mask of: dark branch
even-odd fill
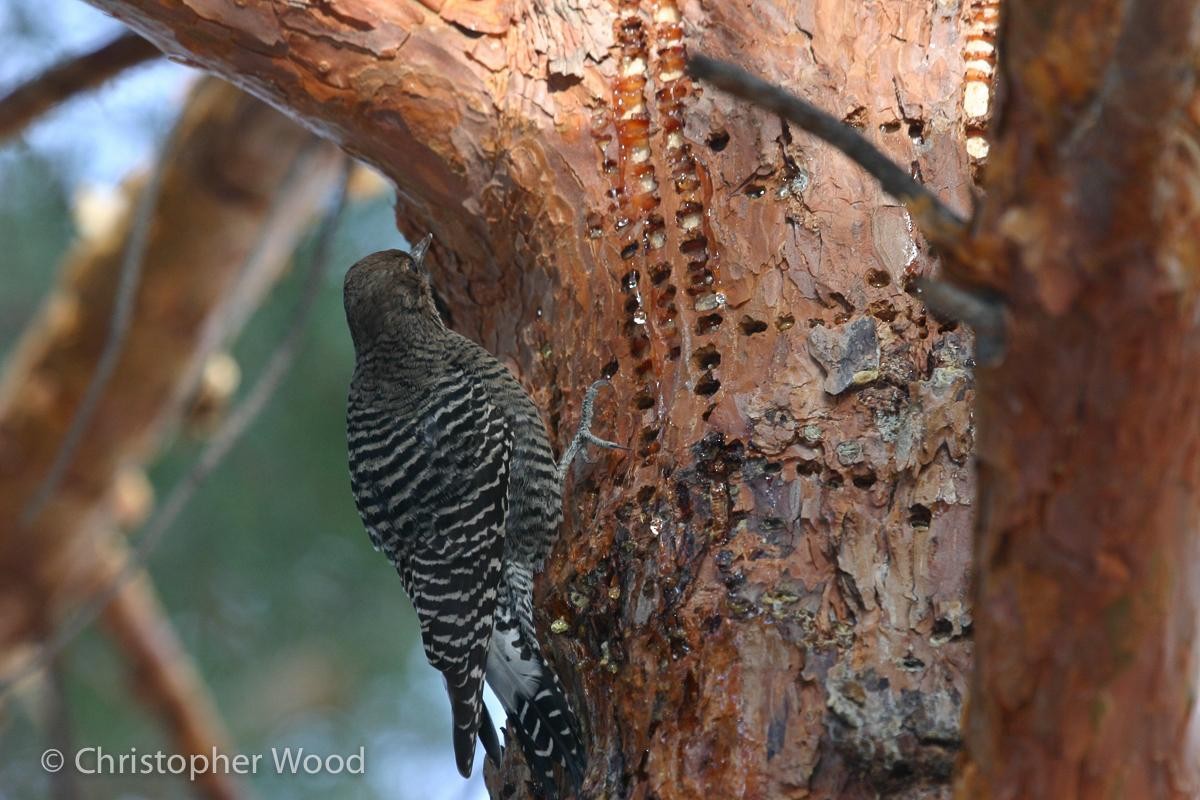
[[[737,97],[772,111],[826,142],[842,152],[876,179],[885,191],[904,203],[916,223],[931,243],[956,252],[961,248],[966,222],[946,206],[931,192],[885,155],[853,128],[780,87],[767,82],[734,65],[701,55],[692,55],[687,62],[689,74]]]
[[[1006,319],[1003,305],[998,299],[985,296],[979,291],[961,287],[949,282],[920,277],[913,282],[912,290],[936,316],[968,324],[975,332],[976,362],[983,366],[995,366],[1003,359],[1006,339]]]
[[[124,70],[162,54],[155,46],[138,35],[128,33],[120,36],[98,49],[56,65],[30,81],[17,87],[0,99],[0,140],[16,134],[49,109],[78,93],[97,87]]]

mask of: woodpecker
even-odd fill
[[[433,237],[427,236],[410,253],[391,249],[366,256],[351,267],[344,281],[344,305],[357,359],[348,398],[347,431],[351,483],[357,509],[374,546],[390,558],[417,613],[427,660],[443,674],[450,699],[456,764],[463,777],[471,775],[477,734],[491,760],[500,761],[500,743],[481,697],[484,679],[499,698],[540,791],[550,798],[559,796],[553,768],[559,764],[577,794],[587,765],[578,722],[558,680],[540,653],[532,617],[532,583],[555,539],[562,519],[562,486],[569,465],[584,443],[620,448],[590,433],[592,405],[601,380],[587,390],[580,428],[557,465],[538,409],[506,367],[479,345],[446,327],[436,307],[424,259]]]

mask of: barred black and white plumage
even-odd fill
[[[506,367],[480,346],[443,326],[422,262],[428,238],[410,255],[397,250],[378,252],[358,261],[345,276],[344,301],[357,358],[348,403],[348,446],[354,499],[372,541],[392,561],[417,612],[428,661],[445,676],[452,707],[456,762],[464,777],[471,773],[477,733],[491,756],[499,758],[498,741],[481,701],[484,678],[501,700],[537,783],[547,796],[558,796],[553,767],[560,766],[577,791],[586,763],[578,724],[560,684],[539,652],[532,617],[532,579],[550,550],[561,521],[561,478],[538,410]],[[568,463],[582,440],[613,447],[586,432],[593,393],[589,393],[583,428],[564,457]]]

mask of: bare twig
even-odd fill
[[[97,49],[56,65],[29,81],[15,88],[0,99],[0,140],[16,134],[49,109],[78,93],[97,87],[124,70],[162,54],[153,44],[136,34],[126,33]]]
[[[148,557],[202,483],[220,463],[265,406],[294,361],[302,341],[312,309],[326,274],[332,237],[344,207],[351,162],[347,157],[335,202],[323,221],[315,242],[307,276],[287,331],[264,370],[247,396],[225,421],[187,475],[176,485],[137,541],[127,560],[110,582],[76,612],[24,665],[0,682],[1,700],[21,681],[39,671],[83,631],[109,604],[127,581],[141,570]]]
[[[995,366],[1003,357],[1005,349],[1006,325],[1004,306],[996,299],[945,281],[919,277],[913,283],[912,290],[932,312],[944,318],[965,323],[975,331],[975,354],[977,363],[983,366]]]
[[[780,87],[763,80],[732,64],[700,55],[689,56],[687,70],[692,76],[710,83],[720,89],[776,113],[836,148],[874,177],[884,190],[904,203],[915,221],[931,243],[955,252],[961,248],[966,222],[946,206],[932,193],[886,156],[853,128]]]
[[[175,126],[160,150],[145,186],[140,193],[123,253],[108,333],[97,366],[45,477],[22,512],[20,522],[27,527],[33,523],[57,488],[68,470],[120,358],[132,316],[149,237],[150,224],[158,199],[168,156],[176,150],[174,146],[184,127],[181,120]]]

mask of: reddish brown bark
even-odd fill
[[[303,119],[397,181],[399,225],[409,235],[433,229],[438,282],[457,327],[512,361],[561,441],[575,424],[580,390],[601,373],[614,375],[598,428],[633,447],[580,470],[568,503],[569,525],[538,591],[546,642],[589,725],[591,766],[584,795],[621,797],[944,796],[959,739],[958,721],[969,656],[966,586],[971,498],[968,338],[932,320],[901,289],[906,276],[932,268],[903,211],[838,154],[766,116],[695,86],[681,73],[688,48],[735,58],[851,121],[961,211],[967,207],[969,172],[960,119],[965,25],[955,4],[912,0],[733,3],[457,2],[418,4],[366,0],[311,6],[144,0],[97,1],[171,52],[217,71]],[[526,794],[512,747],[501,772],[490,776],[496,794]]]
[[[1000,45],[1002,71],[1009,84],[997,114],[980,229],[999,255],[997,278],[1012,308],[1009,352],[1001,367],[980,374],[978,455],[981,466],[977,665],[971,696],[969,751],[959,793],[962,798],[1180,798],[1200,795],[1197,715],[1197,526],[1200,519],[1200,258],[1200,171],[1195,53],[1200,36],[1198,3],[1173,0],[1150,2],[1006,0],[1005,35]]]

